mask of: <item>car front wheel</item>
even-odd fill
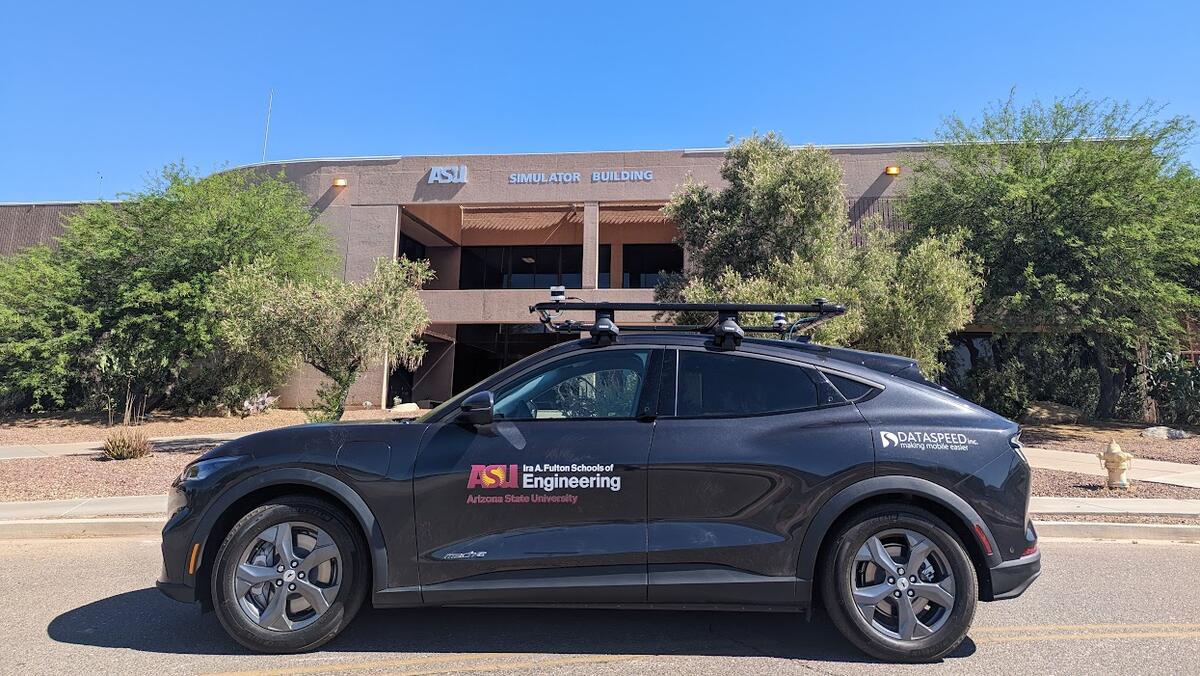
[[[279,499],[252,510],[235,524],[219,549],[211,577],[215,610],[224,628],[238,642],[254,651],[274,653],[311,651],[332,639],[349,623],[363,602],[367,585],[365,547],[355,526],[340,508],[321,500],[298,497]]]
[[[838,629],[863,652],[888,661],[915,662],[935,660],[954,650],[964,639],[972,621],[978,597],[978,585],[973,564],[952,531],[941,519],[920,508],[885,504],[862,513],[836,534],[824,559],[822,574],[822,593],[825,606]]]

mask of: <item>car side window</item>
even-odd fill
[[[846,401],[818,374],[801,366],[725,353],[684,351],[679,351],[678,370],[677,416],[685,417],[748,416],[802,410]]]
[[[598,349],[562,359],[506,384],[497,390],[493,411],[496,418],[508,420],[633,418],[645,383],[650,350]]]

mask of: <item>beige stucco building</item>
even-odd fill
[[[438,401],[505,365],[563,338],[544,333],[527,310],[531,304],[548,298],[548,286],[564,284],[571,295],[588,300],[651,301],[658,271],[682,268],[683,251],[673,243],[677,229],[660,211],[678,185],[689,179],[719,187],[724,149],[307,159],[252,165],[257,171],[283,173],[305,191],[339,245],[345,280],[359,280],[370,273],[378,257],[427,257],[438,277],[421,292],[432,322],[425,336],[429,349],[423,364],[413,374],[376,364],[351,392],[350,405],[388,406],[395,400]],[[848,210],[853,224],[875,212],[889,223],[898,187],[907,177],[906,165],[920,145],[828,146],[843,167]],[[67,204],[0,204],[0,254],[54,237]],[[281,393],[283,406],[306,405],[312,398],[319,376],[305,371]],[[888,175],[888,167],[900,167],[900,175]]]

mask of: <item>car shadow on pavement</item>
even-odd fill
[[[872,661],[843,639],[823,612],[815,612],[810,622],[802,614],[780,613],[636,610],[453,608],[378,610],[365,608],[342,635],[324,647],[322,651],[453,653],[509,652],[559,654],[633,654],[766,657],[853,662]],[[149,588],[105,598],[58,615],[46,629],[50,638],[58,642],[160,653],[187,654],[244,654],[248,652],[226,635],[214,614],[200,614],[198,607],[178,604]],[[976,650],[969,637],[948,659],[969,656]]]

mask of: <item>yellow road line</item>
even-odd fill
[[[606,655],[604,656],[580,657],[549,660],[534,660],[498,663],[465,667],[450,667],[431,670],[422,670],[390,673],[389,676],[432,676],[442,674],[477,672],[488,672],[515,669],[539,669],[547,667],[629,661],[643,657],[639,655],[622,656],[618,655]]]
[[[1185,630],[1200,629],[1200,623],[1142,623],[1138,624],[1118,624],[1034,625],[999,626],[974,627],[970,631],[970,635],[998,633],[1007,633],[1037,631],[1070,631],[1152,629],[1174,629]]]
[[[353,662],[332,662],[324,664],[232,672],[215,672],[207,676],[292,676],[306,674],[328,673],[408,666],[455,661],[481,660],[502,657],[520,656],[520,653],[446,653],[441,655],[419,658],[397,659],[388,659]]]
[[[1200,631],[1151,631],[1147,632],[1098,632],[1059,634],[983,636],[973,640],[978,644],[1047,641],[1068,641],[1106,639],[1135,639],[1158,638],[1195,638],[1200,637]]]

